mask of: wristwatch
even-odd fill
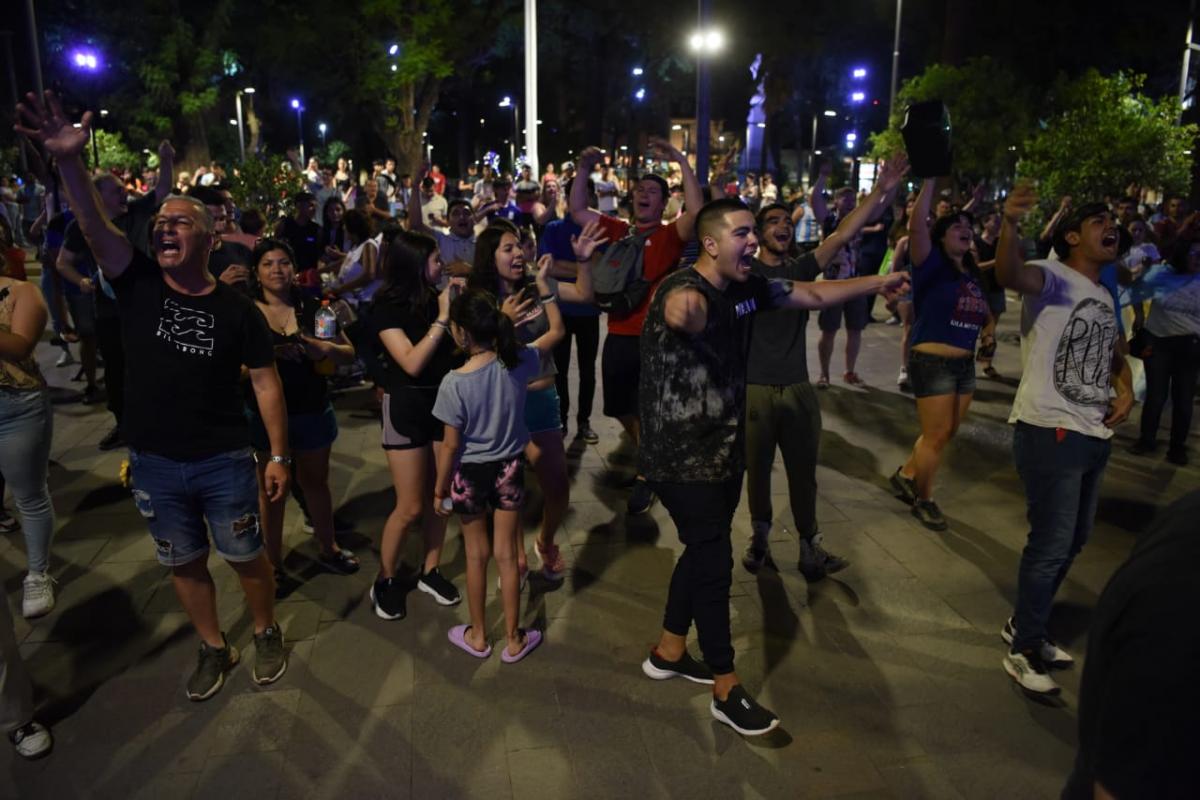
[[[292,456],[275,455],[271,455],[269,460],[272,462],[281,464],[285,466],[290,466],[292,463]]]

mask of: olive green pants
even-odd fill
[[[771,474],[777,447],[782,453],[792,514],[797,532],[803,539],[809,539],[817,533],[816,510],[816,469],[821,428],[821,414],[815,390],[809,382],[784,386],[749,384],[747,388],[746,413],[746,452],[749,507],[752,521],[770,523],[774,516],[772,507]]]

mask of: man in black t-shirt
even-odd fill
[[[1061,796],[1066,800],[1101,798],[1195,798],[1200,779],[1194,759],[1200,751],[1200,684],[1196,679],[1196,666],[1200,661],[1200,627],[1195,623],[1200,610],[1200,585],[1195,578],[1200,566],[1200,537],[1196,537],[1196,521],[1200,516],[1200,492],[1194,492],[1170,506],[1108,582],[1095,607],[1079,694],[1079,748],[1074,770]]]
[[[805,332],[808,320],[808,311],[785,311],[753,319],[747,370],[746,431],[748,496],[751,516],[752,536],[741,561],[747,570],[756,571],[769,557],[768,539],[772,523],[771,474],[777,448],[782,452],[793,519],[801,542],[799,570],[811,582],[848,567],[848,561],[826,552],[816,518],[816,469],[821,428],[820,408],[807,371]],[[761,247],[752,267],[756,276],[813,282],[862,229],[889,208],[907,168],[907,159],[900,155],[883,164],[878,182],[870,197],[843,218],[834,231],[827,235],[817,248],[795,259],[787,258],[794,234],[791,212],[782,204],[765,205],[757,215],[757,231]],[[863,288],[864,295],[873,291],[869,285]]]
[[[301,192],[295,196],[295,211],[293,216],[282,219],[276,228],[276,236],[286,241],[291,245],[297,260],[296,269],[297,273],[318,267],[323,251],[320,226],[315,222],[316,206],[316,197],[309,192]]]
[[[81,158],[89,139],[90,113],[74,128],[52,92],[45,93],[46,108],[33,94],[19,109],[19,131],[41,143],[54,156],[81,230],[100,268],[115,290],[128,355],[126,413],[122,428],[130,447],[134,502],[149,526],[159,562],[171,568],[175,592],[202,640],[197,667],[187,684],[188,698],[206,700],[222,687],[226,673],[238,662],[238,653],[220,629],[214,581],[207,567],[210,528],[215,547],[239,575],[254,626],[255,660],[251,676],[262,685],[280,678],[287,665],[282,633],[274,617],[274,579],[260,533],[257,478],[241,396],[241,368],[245,365],[270,440],[272,456],[263,471],[264,492],[272,502],[284,496],[288,480],[287,416],[266,320],[250,300],[212,277],[206,264],[217,235],[206,207],[193,197],[171,196],[164,202],[154,225],[155,260],[145,256],[109,221]]]
[[[743,416],[750,320],[758,311],[816,308],[905,283],[905,273],[824,283],[798,283],[788,280],[769,280],[752,272],[757,243],[754,217],[738,199],[720,199],[703,206],[695,222],[702,252],[694,267],[677,271],[662,281],[651,302],[640,337],[641,373],[638,397],[642,432],[639,453],[640,469],[668,511],[685,546],[671,579],[660,641],[643,664],[643,671],[654,680],[678,676],[713,685],[712,715],[747,736],[765,733],[779,725],[777,716],[757,704],[741,686],[735,671],[729,621],[729,591],[732,580],[731,524],[740,495],[745,456]],[[705,663],[696,662],[686,651],[686,635],[694,621]]]

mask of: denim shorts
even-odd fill
[[[943,395],[970,395],[974,393],[976,384],[974,358],[970,356],[948,358],[913,350],[910,354],[907,368],[909,381],[914,396],[918,398]]]
[[[323,413],[289,414],[287,424],[289,449],[296,452],[319,451],[331,447],[338,434],[336,416],[331,405],[326,407]],[[253,410],[247,409],[252,447],[261,452],[270,452],[270,441],[261,416]]]
[[[530,435],[547,431],[558,431],[562,430],[561,409],[558,393],[555,385],[551,385],[539,390],[531,390],[527,392],[524,410],[525,422]]]
[[[452,478],[450,492],[454,512],[461,515],[474,516],[493,510],[516,511],[522,508],[525,497],[524,474],[524,457],[522,453],[510,458],[482,463],[460,462]]]
[[[230,563],[255,560],[263,546],[259,520],[257,472],[251,448],[221,453],[199,461],[179,461],[135,450],[129,452],[135,504],[147,523],[156,546],[157,559],[165,566],[180,566],[207,555],[209,548],[209,530],[217,553]]]

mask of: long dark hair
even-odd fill
[[[477,236],[475,248],[473,267],[468,279],[468,287],[487,291],[498,297],[500,293],[501,283],[496,264],[495,254],[504,235],[509,234],[520,240],[519,231],[510,224],[492,224]]]
[[[426,277],[426,266],[430,257],[438,248],[437,242],[432,236],[420,232],[399,230],[389,239],[383,264],[383,284],[374,302],[399,305],[407,308],[412,315],[427,324],[432,323],[437,301],[436,289],[429,284]]]
[[[271,251],[279,250],[284,252],[292,263],[294,273],[296,269],[296,259],[293,248],[287,241],[279,238],[268,237],[259,240],[252,251],[249,283],[253,297],[260,301],[266,302],[263,288],[258,275],[258,267],[263,258]],[[289,290],[288,296],[291,304],[297,311],[297,321],[300,322],[300,311],[305,305],[305,295],[294,282]]]
[[[936,220],[930,233],[931,241],[938,250],[945,261],[951,262],[951,258],[946,251],[944,244],[945,237],[952,226],[962,220],[974,230],[974,216],[967,211],[956,211]],[[976,279],[980,278],[980,271],[973,254],[969,251],[962,255],[962,265],[967,274]]]
[[[494,295],[486,290],[469,287],[451,303],[450,320],[461,328],[476,344],[494,349],[499,359],[507,369],[513,369],[519,362],[520,348],[512,321],[501,312]]]
[[[344,237],[344,218],[347,210],[344,201],[339,197],[331,197],[326,200],[322,210],[322,230],[325,245],[341,244]],[[343,213],[343,221],[335,225],[331,224],[329,213],[330,207],[335,206],[341,206]]]

